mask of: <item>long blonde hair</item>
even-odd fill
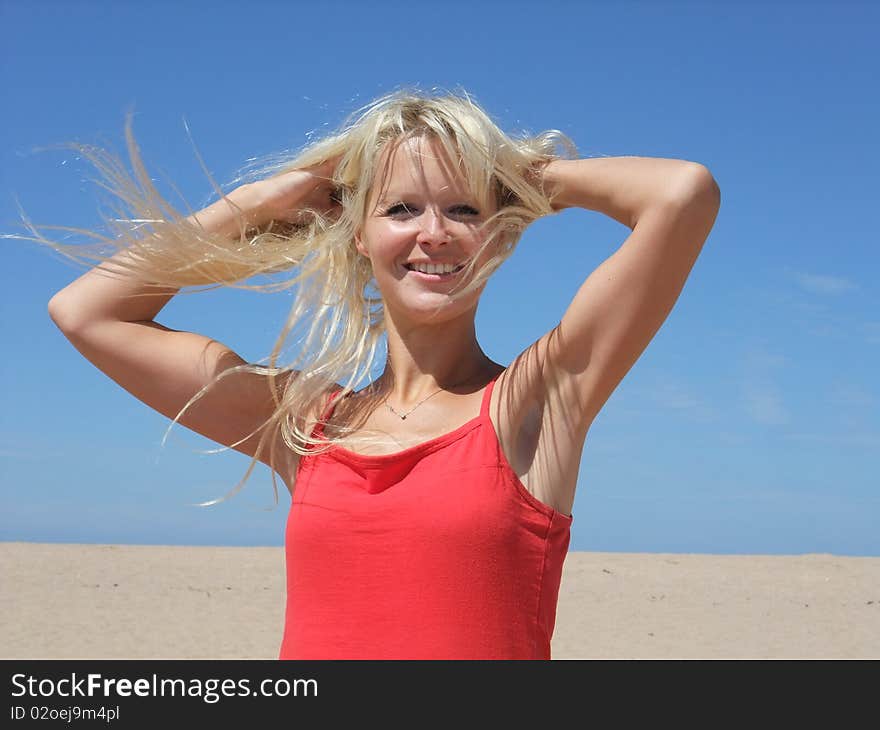
[[[98,169],[119,206],[104,219],[110,235],[74,228],[50,227],[83,234],[97,243],[69,245],[48,240],[25,219],[32,236],[14,236],[46,244],[70,259],[102,262],[123,248],[131,254],[130,273],[151,286],[211,289],[222,286],[275,292],[299,284],[298,294],[266,365],[246,364],[224,371],[189,400],[168,428],[221,377],[244,371],[268,376],[276,407],[267,422],[239,443],[264,430],[247,472],[226,497],[240,491],[271,438],[270,462],[276,502],[275,445],[280,428],[284,444],[299,455],[322,453],[336,444],[377,443],[372,437],[347,438],[354,428],[339,427],[315,439],[303,414],[322,412],[327,391],[341,383],[343,397],[371,373],[385,328],[383,300],[375,285],[370,260],[357,252],[353,238],[367,215],[371,188],[385,171],[379,169],[382,150],[388,143],[425,135],[440,142],[451,160],[458,161],[477,201],[493,200],[498,211],[485,224],[485,241],[458,278],[463,285],[449,293],[452,298],[464,297],[481,287],[512,253],[524,229],[535,219],[553,212],[549,197],[532,174],[543,161],[576,154],[572,140],[556,130],[513,138],[504,133],[466,92],[432,95],[416,90],[400,90],[379,98],[352,114],[336,131],[293,155],[276,155],[260,165],[250,165],[250,180],[272,177],[339,158],[332,182],[342,210],[333,217],[311,210],[300,224],[274,221],[256,230],[240,223],[240,238],[230,240],[193,224],[158,193],[144,165],[128,115],[124,129],[133,176],[116,156],[100,148],[74,143],[69,145]],[[282,368],[278,363],[288,337],[304,320],[310,324],[294,361]],[[292,271],[292,277],[280,283],[246,284],[253,276]],[[480,270],[475,270],[475,262],[491,246],[492,255]],[[280,389],[275,378],[293,374]],[[216,192],[226,197],[204,168]]]

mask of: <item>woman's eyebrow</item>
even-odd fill
[[[411,196],[404,193],[389,192],[380,197],[379,201],[378,201],[380,205],[398,201]]]
[[[416,198],[422,195],[421,191],[407,190],[387,190],[380,198],[378,202],[380,205],[407,199]],[[446,193],[450,192],[454,194],[456,198],[460,198],[463,200],[473,197],[468,192],[459,190],[449,185],[444,185],[435,192],[440,193]]]

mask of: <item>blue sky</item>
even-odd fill
[[[879,256],[875,223],[880,163],[876,36],[880,12],[874,3],[636,3],[409,3],[31,2],[2,0],[4,113],[0,119],[0,230],[19,233],[16,198],[36,224],[99,226],[98,196],[89,167],[68,152],[34,150],[71,140],[121,149],[125,111],[135,108],[135,131],[150,170],[175,182],[194,208],[212,200],[183,123],[218,181],[230,181],[249,158],[299,147],[370,99],[403,86],[466,88],[508,131],[559,129],[572,136],[582,155],[636,155],[688,159],[706,164],[722,187],[718,220],[674,311],[592,425],[581,462],[571,548],[594,551],[880,555],[880,393],[876,373],[880,345]],[[284,490],[274,511],[269,468],[259,465],[241,494],[213,508],[188,506],[223,494],[242,477],[250,460],[234,452],[200,455],[216,445],[180,427],[158,448],[168,420],[139,403],[80,356],[49,320],[46,302],[81,272],[43,246],[2,239],[3,404],[1,425],[0,540],[167,544],[280,545],[289,501]],[[624,241],[629,229],[593,211],[570,210],[534,224],[485,291],[476,326],[484,351],[504,364],[557,323],[583,280]],[[169,327],[211,335],[254,362],[267,355],[291,303],[290,292],[275,295],[229,290],[177,297],[156,318]]]

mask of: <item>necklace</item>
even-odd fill
[[[424,402],[438,393],[444,390],[442,387],[428,396],[411,409],[402,415],[388,403],[386,398],[384,402],[386,406],[402,420],[406,420],[407,416],[419,407]],[[474,378],[473,376],[448,387],[451,389],[463,384]]]

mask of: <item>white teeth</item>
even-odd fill
[[[416,264],[408,264],[407,268],[418,271],[422,273],[435,274],[443,274],[450,273],[456,270],[457,266],[453,265]]]

